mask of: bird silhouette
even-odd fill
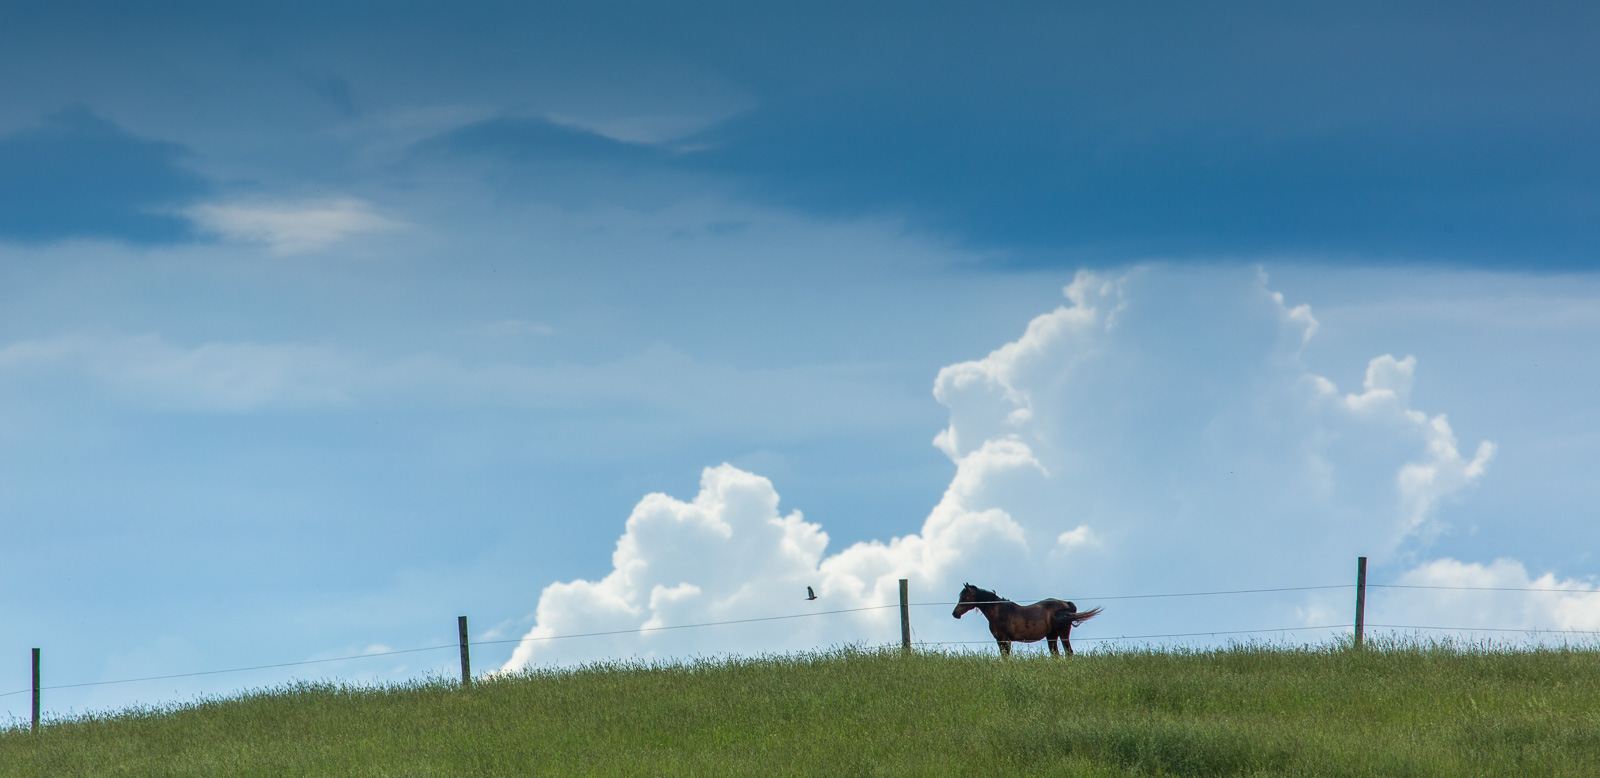
[[[806,599],[809,601],[818,599],[813,590],[811,586],[807,586],[807,593],[808,595]]]

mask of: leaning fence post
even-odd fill
[[[36,732],[39,726],[40,720],[41,687],[40,680],[40,648],[32,648],[32,718],[31,731]]]
[[[909,614],[908,589],[908,579],[899,579],[899,601],[901,621],[902,643],[903,652],[911,652],[911,636]]]
[[[466,688],[470,686],[470,664],[467,617],[463,615],[458,617],[462,687]]]
[[[1356,594],[1356,605],[1354,631],[1354,648],[1361,649],[1363,642],[1364,620],[1364,606],[1366,578],[1367,557],[1361,555],[1358,559]]]

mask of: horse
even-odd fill
[[[1066,655],[1073,655],[1070,639],[1071,628],[1099,615],[1103,609],[1099,606],[1079,613],[1074,603],[1055,599],[1045,599],[1032,605],[1024,606],[1000,597],[994,592],[967,583],[961,592],[952,615],[959,620],[967,611],[978,609],[988,618],[991,633],[996,640],[1003,657],[1010,657],[1012,641],[1033,642],[1047,638],[1051,654],[1058,656],[1057,639],[1064,646]]]

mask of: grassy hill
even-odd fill
[[[306,684],[180,707],[131,711],[51,723],[36,733],[0,730],[0,774],[8,776],[192,776],[759,775],[1230,775],[1421,776],[1600,775],[1600,652],[1591,647],[1569,650],[1506,650],[1480,646],[1381,642],[1374,650],[1239,646],[1215,651],[1104,651],[1063,660],[845,650],[811,655],[650,666],[618,664],[493,679],[464,692],[446,680],[377,688]]]

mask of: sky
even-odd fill
[[[946,610],[968,580],[1017,600],[1058,597],[1107,610],[1074,633],[1079,651],[1119,645],[1331,640],[1349,633],[1357,556],[1376,587],[1367,593],[1367,621],[1410,634],[1518,641],[1589,641],[1600,628],[1600,486],[1592,476],[1600,451],[1600,194],[1598,10],[1587,4],[1083,4],[727,4],[43,3],[14,2],[0,12],[0,692],[0,721],[27,717],[31,647],[42,649],[46,716],[172,704],[311,678],[385,683],[458,672],[456,616],[468,615],[476,672],[808,650],[897,642],[896,581],[908,579],[917,641],[992,651],[978,614],[952,620]],[[1145,600],[1130,596],[1244,589],[1292,590]],[[653,628],[771,617],[798,617],[673,631]]]

